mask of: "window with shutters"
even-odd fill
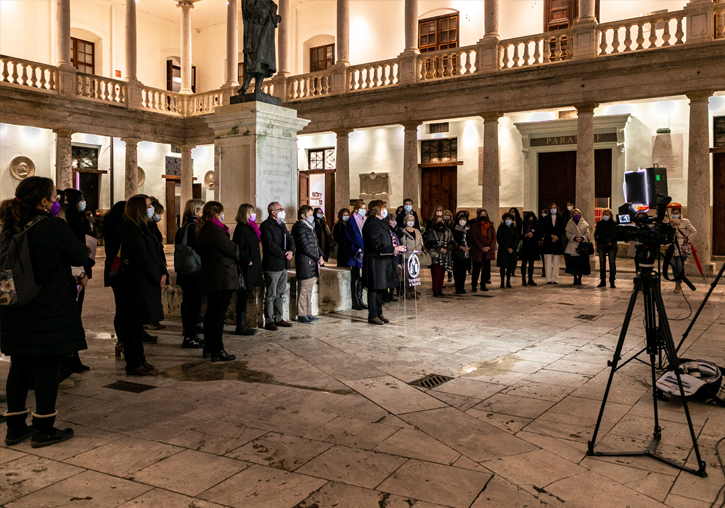
[[[459,48],[459,14],[455,13],[433,18],[424,19],[419,21],[419,52],[425,53],[448,49]],[[442,75],[456,74],[456,58],[454,55],[449,62],[449,57],[445,56],[442,60]],[[434,78],[440,71],[439,58],[435,57],[424,61],[426,73],[431,74]],[[452,73],[448,68],[453,67]]]
[[[450,138],[448,139],[443,139],[427,140],[421,141],[421,163],[457,162],[457,138]]]
[[[335,170],[335,148],[324,148],[322,149],[308,150],[308,164],[309,170]]]
[[[310,72],[326,70],[332,67],[335,62],[334,56],[335,48],[335,43],[327,45],[316,47],[310,49]]]
[[[544,32],[559,30],[563,30],[571,28],[574,22],[579,15],[579,0],[545,0],[544,13]],[[600,17],[600,0],[596,0],[595,14],[598,21]]]
[[[95,47],[94,43],[71,37],[71,64],[80,72],[94,74],[95,66]]]

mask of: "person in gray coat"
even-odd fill
[[[296,277],[299,282],[299,288],[297,294],[297,320],[302,323],[310,324],[320,319],[312,315],[312,292],[316,281],[319,276],[319,267],[324,265],[324,255],[317,241],[314,223],[315,219],[312,208],[306,204],[299,208],[297,221],[292,228],[292,235],[295,242],[296,250],[295,257]]]

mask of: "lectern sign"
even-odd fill
[[[420,261],[416,253],[412,253],[407,261],[408,283],[409,286],[412,287],[421,285],[419,276],[420,272]]]

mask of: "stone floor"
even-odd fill
[[[122,360],[113,357],[113,296],[93,279],[84,312],[89,348],[81,357],[93,370],[77,378],[76,386],[62,391],[57,402],[62,425],[74,427],[77,435],[65,444],[35,450],[27,443],[0,450],[0,505],[7,507],[220,507],[384,507],[391,508],[476,507],[710,507],[725,481],[716,453],[716,442],[725,436],[725,409],[693,403],[690,407],[709,477],[702,479],[646,457],[586,457],[586,443],[591,437],[632,285],[629,274],[614,289],[598,290],[592,277],[581,287],[568,286],[569,276],[558,286],[521,287],[433,300],[427,283],[422,300],[389,304],[384,312],[393,322],[381,328],[368,325],[363,311],[323,316],[319,323],[276,332],[263,331],[253,338],[225,337],[227,349],[239,358],[230,364],[209,364],[198,352],[180,349],[180,322],[167,321],[158,344],[147,347],[148,359],[160,369],[158,377],[126,379]],[[598,450],[643,450],[653,430],[650,370],[636,360],[617,373],[602,424]],[[682,355],[725,363],[725,291],[717,289],[685,344]],[[695,464],[680,402],[660,403],[663,455]],[[643,345],[642,304],[638,304],[624,351],[638,351]],[[664,296],[671,318],[686,318],[689,306],[666,282]],[[407,383],[430,373],[452,376],[452,380],[430,390],[414,388]],[[153,388],[136,394],[107,387],[121,379]],[[696,293],[687,295],[696,308],[708,288],[701,282]],[[689,321],[671,322],[677,339]]]

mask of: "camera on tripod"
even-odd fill
[[[619,207],[617,237],[619,241],[637,242],[636,249],[636,258],[641,264],[652,265],[659,251],[661,246],[674,243],[675,239],[675,229],[664,221],[667,207],[672,200],[668,195],[667,176],[666,168],[654,167],[624,173],[624,179],[623,188],[625,200],[625,204]],[[652,217],[643,209],[637,210],[638,207],[656,210],[656,216]]]

